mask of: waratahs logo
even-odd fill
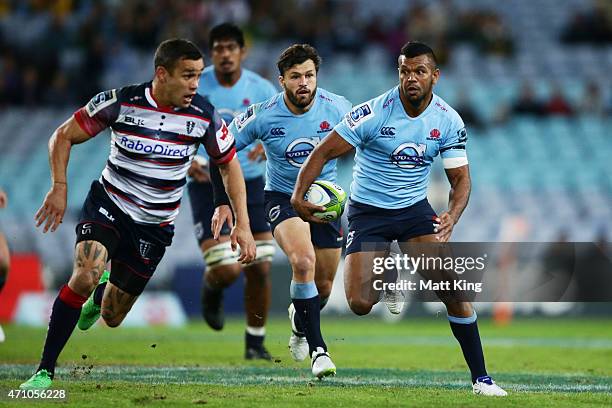
[[[292,166],[300,168],[306,160],[309,155],[316,146],[321,140],[317,137],[312,138],[299,138],[290,143],[287,148],[285,152],[285,157]]]
[[[404,169],[410,169],[426,165],[424,158],[425,151],[427,146],[425,144],[403,143],[396,148],[390,156],[391,162],[397,166]]]

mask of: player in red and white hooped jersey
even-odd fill
[[[151,82],[100,93],[58,128],[49,141],[52,186],[36,216],[37,226],[44,224],[44,232],[55,231],[61,222],[65,211],[67,186],[66,170],[72,145],[85,142],[109,126],[111,130],[111,145],[109,158],[99,180],[94,181],[82,208],[81,217],[76,229],[77,240],[73,273],[67,285],[62,287],[54,303],[40,364],[35,374],[19,387],[23,389],[50,388],[57,359],[77,323],[84,330],[91,326],[101,314],[108,326],[115,327],[121,323],[148,282],[172,240],[174,230],[173,221],[177,215],[188,169],[200,144],[204,145],[211,158],[222,169],[224,182],[236,213],[236,222],[231,234],[232,246],[241,245],[240,262],[248,263],[255,259],[255,245],[250,229],[246,205],[246,192],[240,165],[235,157],[234,138],[212,105],[196,92],[204,65],[201,51],[188,40],[174,39],[162,42],[155,53],[155,76]],[[112,263],[110,276],[104,270],[108,260]]]
[[[152,82],[99,93],[85,106],[75,113],[74,118],[85,132],[92,137],[107,127],[111,128],[110,154],[106,167],[103,171],[100,180],[112,201],[135,221],[143,223],[158,223],[171,222],[176,217],[186,181],[185,176],[199,145],[203,144],[211,158],[217,163],[224,164],[231,160],[235,153],[233,137],[212,105],[200,94],[187,94],[191,102],[188,107],[168,107],[158,104],[151,91]]]

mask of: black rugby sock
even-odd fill
[[[66,284],[61,289],[53,305],[46,338],[40,364],[37,371],[45,368],[53,376],[57,359],[62,350],[70,337],[79,318],[82,304],[88,299],[73,292]]]
[[[465,359],[471,372],[472,384],[479,377],[487,375],[484,358],[476,317],[475,311],[472,318],[457,318],[449,315],[449,322],[453,333],[460,345]]]
[[[328,350],[322,336],[320,328],[320,299],[316,285],[314,281],[303,283],[299,283],[292,280],[290,288],[290,292],[293,304],[295,308],[297,320],[301,323],[307,340],[309,345],[309,352],[310,354],[319,347]]]

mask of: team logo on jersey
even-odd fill
[[[374,114],[371,108],[368,103],[365,103],[353,109],[353,110],[346,114],[345,118],[348,125],[351,129],[354,129],[374,116]]]
[[[284,136],[285,134],[285,129],[282,127],[275,127],[277,128],[272,128],[270,131],[270,135],[273,136]]]
[[[426,144],[416,144],[411,142],[409,143],[403,143],[396,148],[390,156],[391,162],[397,166],[404,169],[410,169],[426,165],[424,158],[424,156],[427,146]]]
[[[322,121],[319,126],[320,130],[316,132],[319,133],[325,133],[331,131],[331,126],[329,122],[327,121]]]
[[[234,143],[234,137],[227,127],[224,121],[222,121],[222,125],[216,133],[216,138],[219,149],[221,153],[225,153]]]
[[[431,130],[429,134],[429,137],[427,137],[427,140],[437,140],[440,138],[441,134],[440,130],[436,128],[435,128]]]
[[[252,105],[247,108],[247,110],[238,117],[235,122],[237,130],[240,132],[245,126],[256,118],[255,106],[253,105]]]
[[[292,166],[300,168],[306,160],[309,155],[316,146],[320,141],[320,137],[315,137],[311,138],[299,138],[290,143],[285,152],[285,157]]]
[[[143,259],[148,260],[148,256],[150,251],[152,247],[152,243],[149,242],[142,239],[139,239],[139,251],[140,255]]]
[[[195,122],[190,120],[186,121],[186,126],[187,134],[191,134],[195,127]]]
[[[387,126],[388,127],[382,127],[380,130],[380,135],[383,137],[388,138],[392,138],[395,136],[396,132],[396,131],[395,127],[391,127]]]
[[[270,222],[275,222],[278,218],[280,215],[280,205],[276,205],[269,210],[269,212],[268,216],[270,220]]]
[[[116,102],[117,100],[116,90],[115,89],[102,92],[93,97],[86,106],[86,110],[89,116],[92,117],[100,111]]]

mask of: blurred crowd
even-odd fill
[[[150,55],[161,40],[172,37],[190,38],[206,51],[208,30],[214,25],[224,21],[232,21],[244,27],[250,41],[309,42],[316,46],[324,58],[338,52],[359,55],[369,45],[377,45],[388,52],[388,64],[393,64],[397,51],[407,39],[417,39],[430,44],[437,52],[441,63],[449,62],[456,44],[470,44],[480,52],[511,59],[517,48],[507,22],[499,15],[489,10],[472,9],[459,11],[451,0],[430,1],[412,1],[402,13],[390,14],[384,9],[377,13],[364,13],[360,2],[344,0],[159,0],[0,0],[0,106],[76,105],[82,103],[102,88],[105,73],[130,69],[129,61],[132,55]],[[559,36],[565,41],[589,41],[600,43],[611,43],[609,13],[595,11],[578,13]]]

